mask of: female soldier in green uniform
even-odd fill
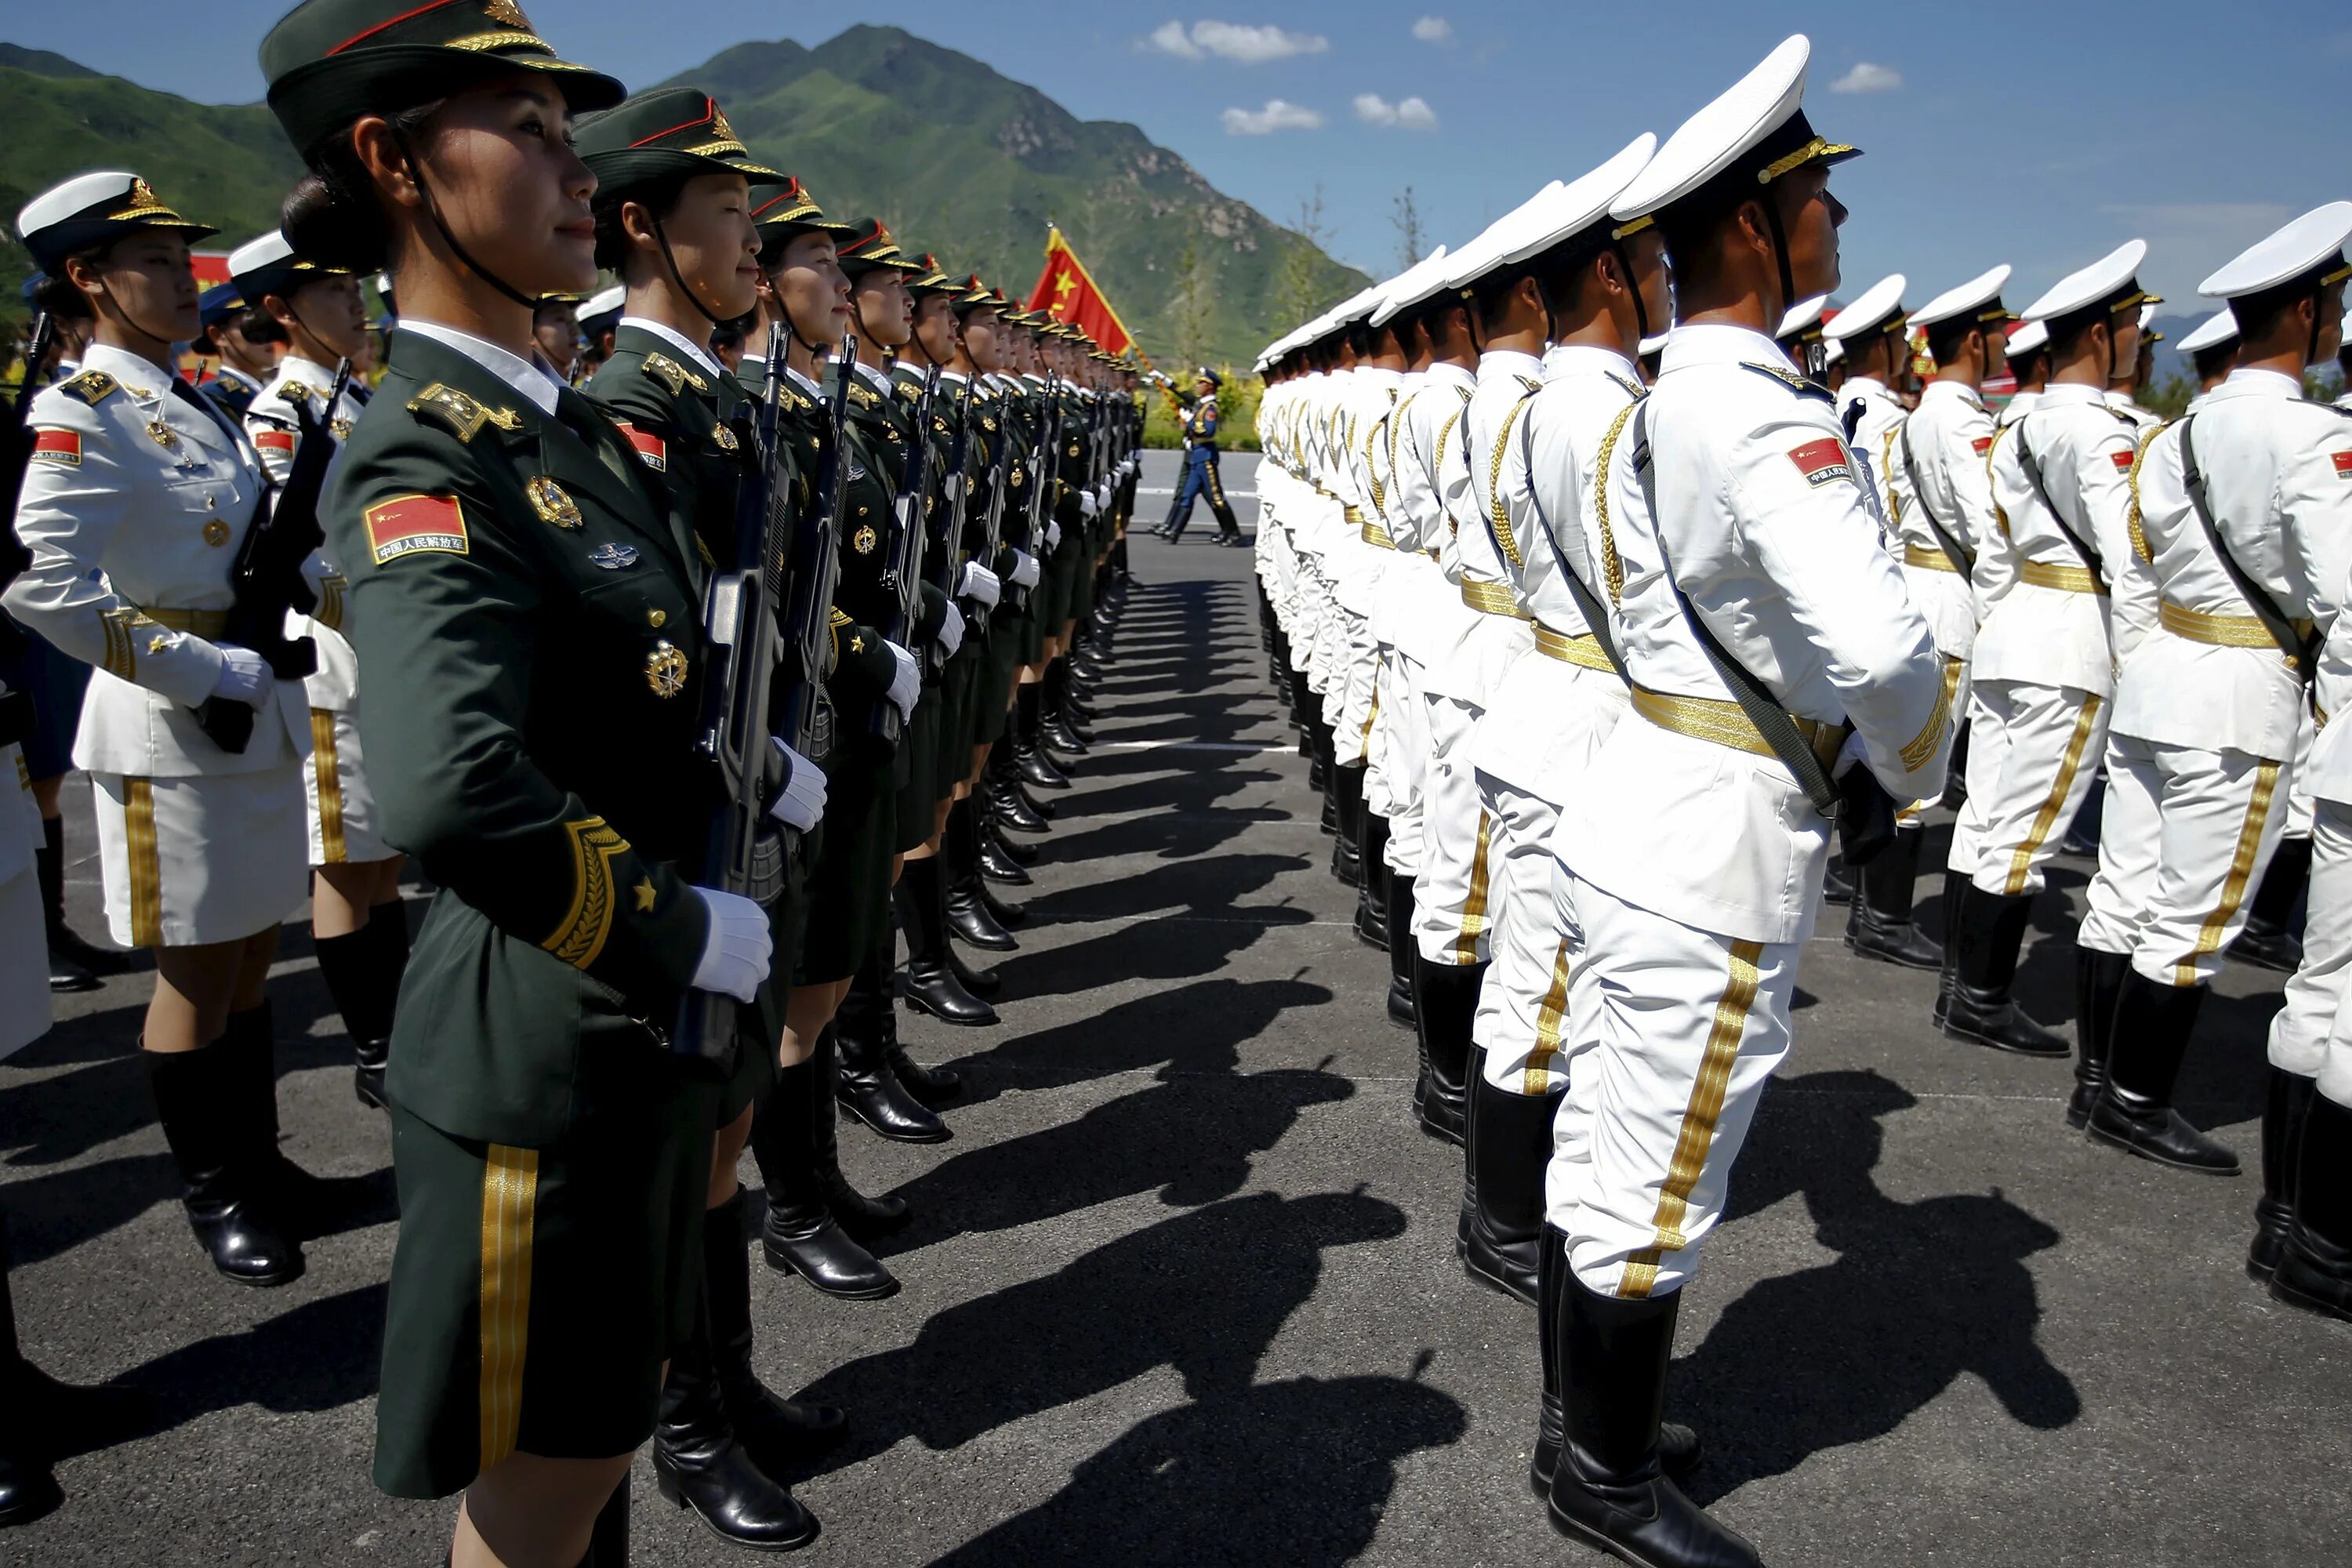
[[[740,489],[755,477],[751,399],[709,352],[716,325],[748,314],[757,299],[759,238],[751,205],[788,178],[752,161],[713,100],[696,88],[650,91],[580,124],[577,149],[597,180],[598,262],[620,275],[627,294],[610,355],[583,390],[613,414],[667,500],[674,528],[696,542],[700,561],[723,561],[733,547]],[[779,1399],[752,1373],[750,1285],[737,1169],[757,1104],[774,1084],[784,1023],[782,988],[771,980],[739,1046],[735,1069],[719,1099],[703,1233],[703,1305],[691,1339],[673,1348],[653,1458],[662,1489],[723,1538],[758,1549],[780,1549],[813,1539],[816,1526],[776,1476],[842,1426],[841,1412]],[[825,804],[823,773],[779,739],[789,778],[773,814],[802,833],[815,829]],[[770,912],[777,953],[796,952],[806,910],[801,889],[791,889]]]
[[[624,434],[531,358],[534,300],[594,281],[593,178],[570,146],[569,117],[619,101],[617,81],[557,57],[510,0],[309,0],[273,27],[260,49],[272,110],[312,171],[285,204],[286,237],[306,258],[397,278],[401,314],[383,384],[343,448],[325,510],[331,558],[348,563],[352,637],[362,669],[395,672],[361,715],[388,838],[440,886],[406,972],[387,1082],[402,1218],[387,1308],[374,1479],[396,1497],[463,1493],[453,1563],[568,1568],[585,1552],[596,1514],[655,1424],[664,1361],[689,1336],[719,1079],[666,1039],[689,987],[751,1003],[769,967],[769,921],[751,900],[691,885],[672,864],[698,851],[699,812],[713,786],[693,753],[699,637],[694,542],[672,521]]]

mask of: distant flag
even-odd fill
[[[1134,339],[1056,226],[1049,226],[1045,267],[1025,308],[1081,327],[1107,353],[1119,354],[1133,345]]]

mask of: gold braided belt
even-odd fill
[[[1504,584],[1481,581],[1465,576],[1460,586],[1461,598],[1466,606],[1486,614],[1523,620],[1530,619],[1519,607],[1510,589]]]
[[[1612,675],[1616,672],[1596,637],[1590,634],[1570,635],[1538,622],[1534,626],[1535,643],[1539,652],[1551,658],[1574,666]]]
[[[1362,520],[1360,531],[1360,537],[1364,542],[1384,549],[1393,550],[1397,548],[1395,542],[1381,525],[1369,520]]]
[[[2024,584],[2063,592],[2104,596],[2107,591],[2087,567],[2051,563],[2029,560],[2022,563],[2019,570],[2019,580]]]
[[[1759,755],[1778,758],[1772,747],[1736,701],[1664,694],[1635,685],[1631,692],[1633,710],[1654,723],[1673,732]],[[1825,769],[1832,767],[1843,743],[1843,728],[1792,715],[1792,721]]]
[[[167,629],[193,635],[210,640],[215,640],[226,635],[230,613],[224,610],[199,610],[142,608],[138,614]]]
[[[1904,546],[1903,563],[1907,566],[1926,570],[1937,571],[1958,575],[1958,570],[1949,558],[1940,548],[1923,547],[1907,542]]]
[[[1343,503],[1343,518],[1349,524],[1362,525],[1365,520],[1360,508],[1354,505]]]
[[[2210,646],[2256,648],[2277,651],[2277,645],[2263,622],[2257,617],[2210,614],[2194,610],[2163,600],[2159,605],[2158,619],[2160,627],[2185,639]],[[2315,626],[2311,621],[2299,619],[2292,623],[2295,630],[2308,637]]]

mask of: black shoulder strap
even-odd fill
[[[2206,481],[2197,464],[2193,442],[2194,415],[2179,424],[2180,447],[2187,491],[2194,512],[2213,552],[2238,593],[2244,598],[2301,680],[2308,687],[2315,674],[2318,635],[2304,637],[2266,590],[2242,569],[2228,548],[2212,515]]]
[[[1745,714],[1780,761],[1790,771],[1816,810],[1829,819],[1838,816],[1840,795],[1826,769],[1798,729],[1793,718],[1756,676],[1734,659],[1707,627],[1675,577],[1655,506],[1651,453],[1644,433],[1637,428],[1633,463],[1649,500],[1653,535],[1659,552],[1662,570],[1701,647]],[[1636,411],[1637,426],[1642,424],[1647,406]]]
[[[1901,440],[1905,467],[1914,489],[1915,500],[1946,557],[1964,579],[1972,579],[1974,556],[1958,539],[1942,524],[1928,503],[1916,459],[1910,435],[1911,417],[1906,416],[1901,426]]]
[[[2021,468],[2061,533],[2090,569],[2104,588],[2110,584],[2098,551],[2070,525],[2057,506],[2047,485],[2043,471],[2027,439],[2026,425],[2030,413],[2016,423],[2016,446]]]
[[[1616,642],[1609,614],[1591,587],[1582,579],[1567,552],[1562,547],[1540,498],[1536,480],[1531,441],[1534,416],[1532,409],[1521,420],[1522,458],[1528,472],[1528,493],[1535,516],[1587,626],[1617,673],[1629,687],[1632,683]],[[1606,484],[1609,479],[1605,472],[1596,472],[1595,483]]]

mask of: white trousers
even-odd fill
[[[1339,670],[1336,671],[1331,696],[1327,700],[1327,715],[1335,731],[1335,762],[1339,765],[1351,765],[1365,761],[1371,731],[1381,649],[1367,618],[1344,610],[1339,613],[1343,625]]]
[[[1423,799],[1423,858],[1415,879],[1414,941],[1423,957],[1431,963],[1462,967],[1488,958],[1491,823],[1481,806],[1469,752],[1480,710],[1459,699],[1430,694],[1425,708],[1431,744]]]
[[[156,778],[92,774],[106,907],[112,939],[127,947],[195,945],[240,940],[278,925],[305,900],[309,880],[299,762],[234,774]]]
[[[1700,1247],[1723,1214],[1730,1175],[1764,1086],[1788,1052],[1794,976],[1801,944],[1740,942],[1685,926],[1619,900],[1563,870],[1577,921],[1567,935],[1569,1036],[1581,1046],[1570,1061],[1569,1094],[1555,1118],[1555,1149],[1547,1174],[1547,1218],[1567,1235],[1570,1265],[1579,1282],[1595,1292],[1639,1299],[1679,1289],[1696,1270]]]
[[[2288,815],[2284,764],[2235,751],[2205,751],[2115,735],[2106,749],[2107,791],[2102,815],[2099,862],[2078,940],[2083,947],[2130,956],[2135,972],[2161,984],[2186,986],[2210,982],[2221,968],[2222,949],[2244,928],[2246,906],[2278,846]]]
[[[1555,1082],[1553,1068],[1565,1015],[1564,989],[1556,1005],[1550,1005],[1561,933],[1554,910],[1553,880],[1558,863],[1550,852],[1550,836],[1559,812],[1550,802],[1481,771],[1475,772],[1483,812],[1490,826],[1488,850],[1490,908],[1486,945],[1493,964],[1483,983],[1473,1030],[1474,1043],[1486,1049],[1486,1075],[1491,1084],[1507,1092],[1530,1096],[1552,1093],[1566,1086],[1564,1074]]]
[[[2352,979],[2352,806],[2324,800],[2315,802],[2312,863],[2303,961],[2286,985],[2284,1005],[2273,1020],[2267,1052],[2270,1064],[2290,1072],[2320,1079],[2323,1091],[2338,1103],[2352,1107],[2352,1031],[2346,1027],[2347,979]]]
[[[1375,726],[1383,734],[1381,749],[1381,795],[1375,802],[1368,777],[1368,803],[1389,818],[1391,828],[1384,858],[1393,873],[1415,879],[1423,864],[1424,846],[1424,792],[1430,746],[1425,698],[1418,665],[1402,651],[1390,649],[1384,662],[1382,692]]]
[[[1975,684],[1970,703],[1971,739],[1967,774],[1968,797],[1955,827],[1948,867],[1968,874],[1980,890],[1996,894],[2040,893],[2044,884],[2043,869],[2085,797],[2103,751],[2108,706],[2105,700],[2078,689],[1988,679]]]

